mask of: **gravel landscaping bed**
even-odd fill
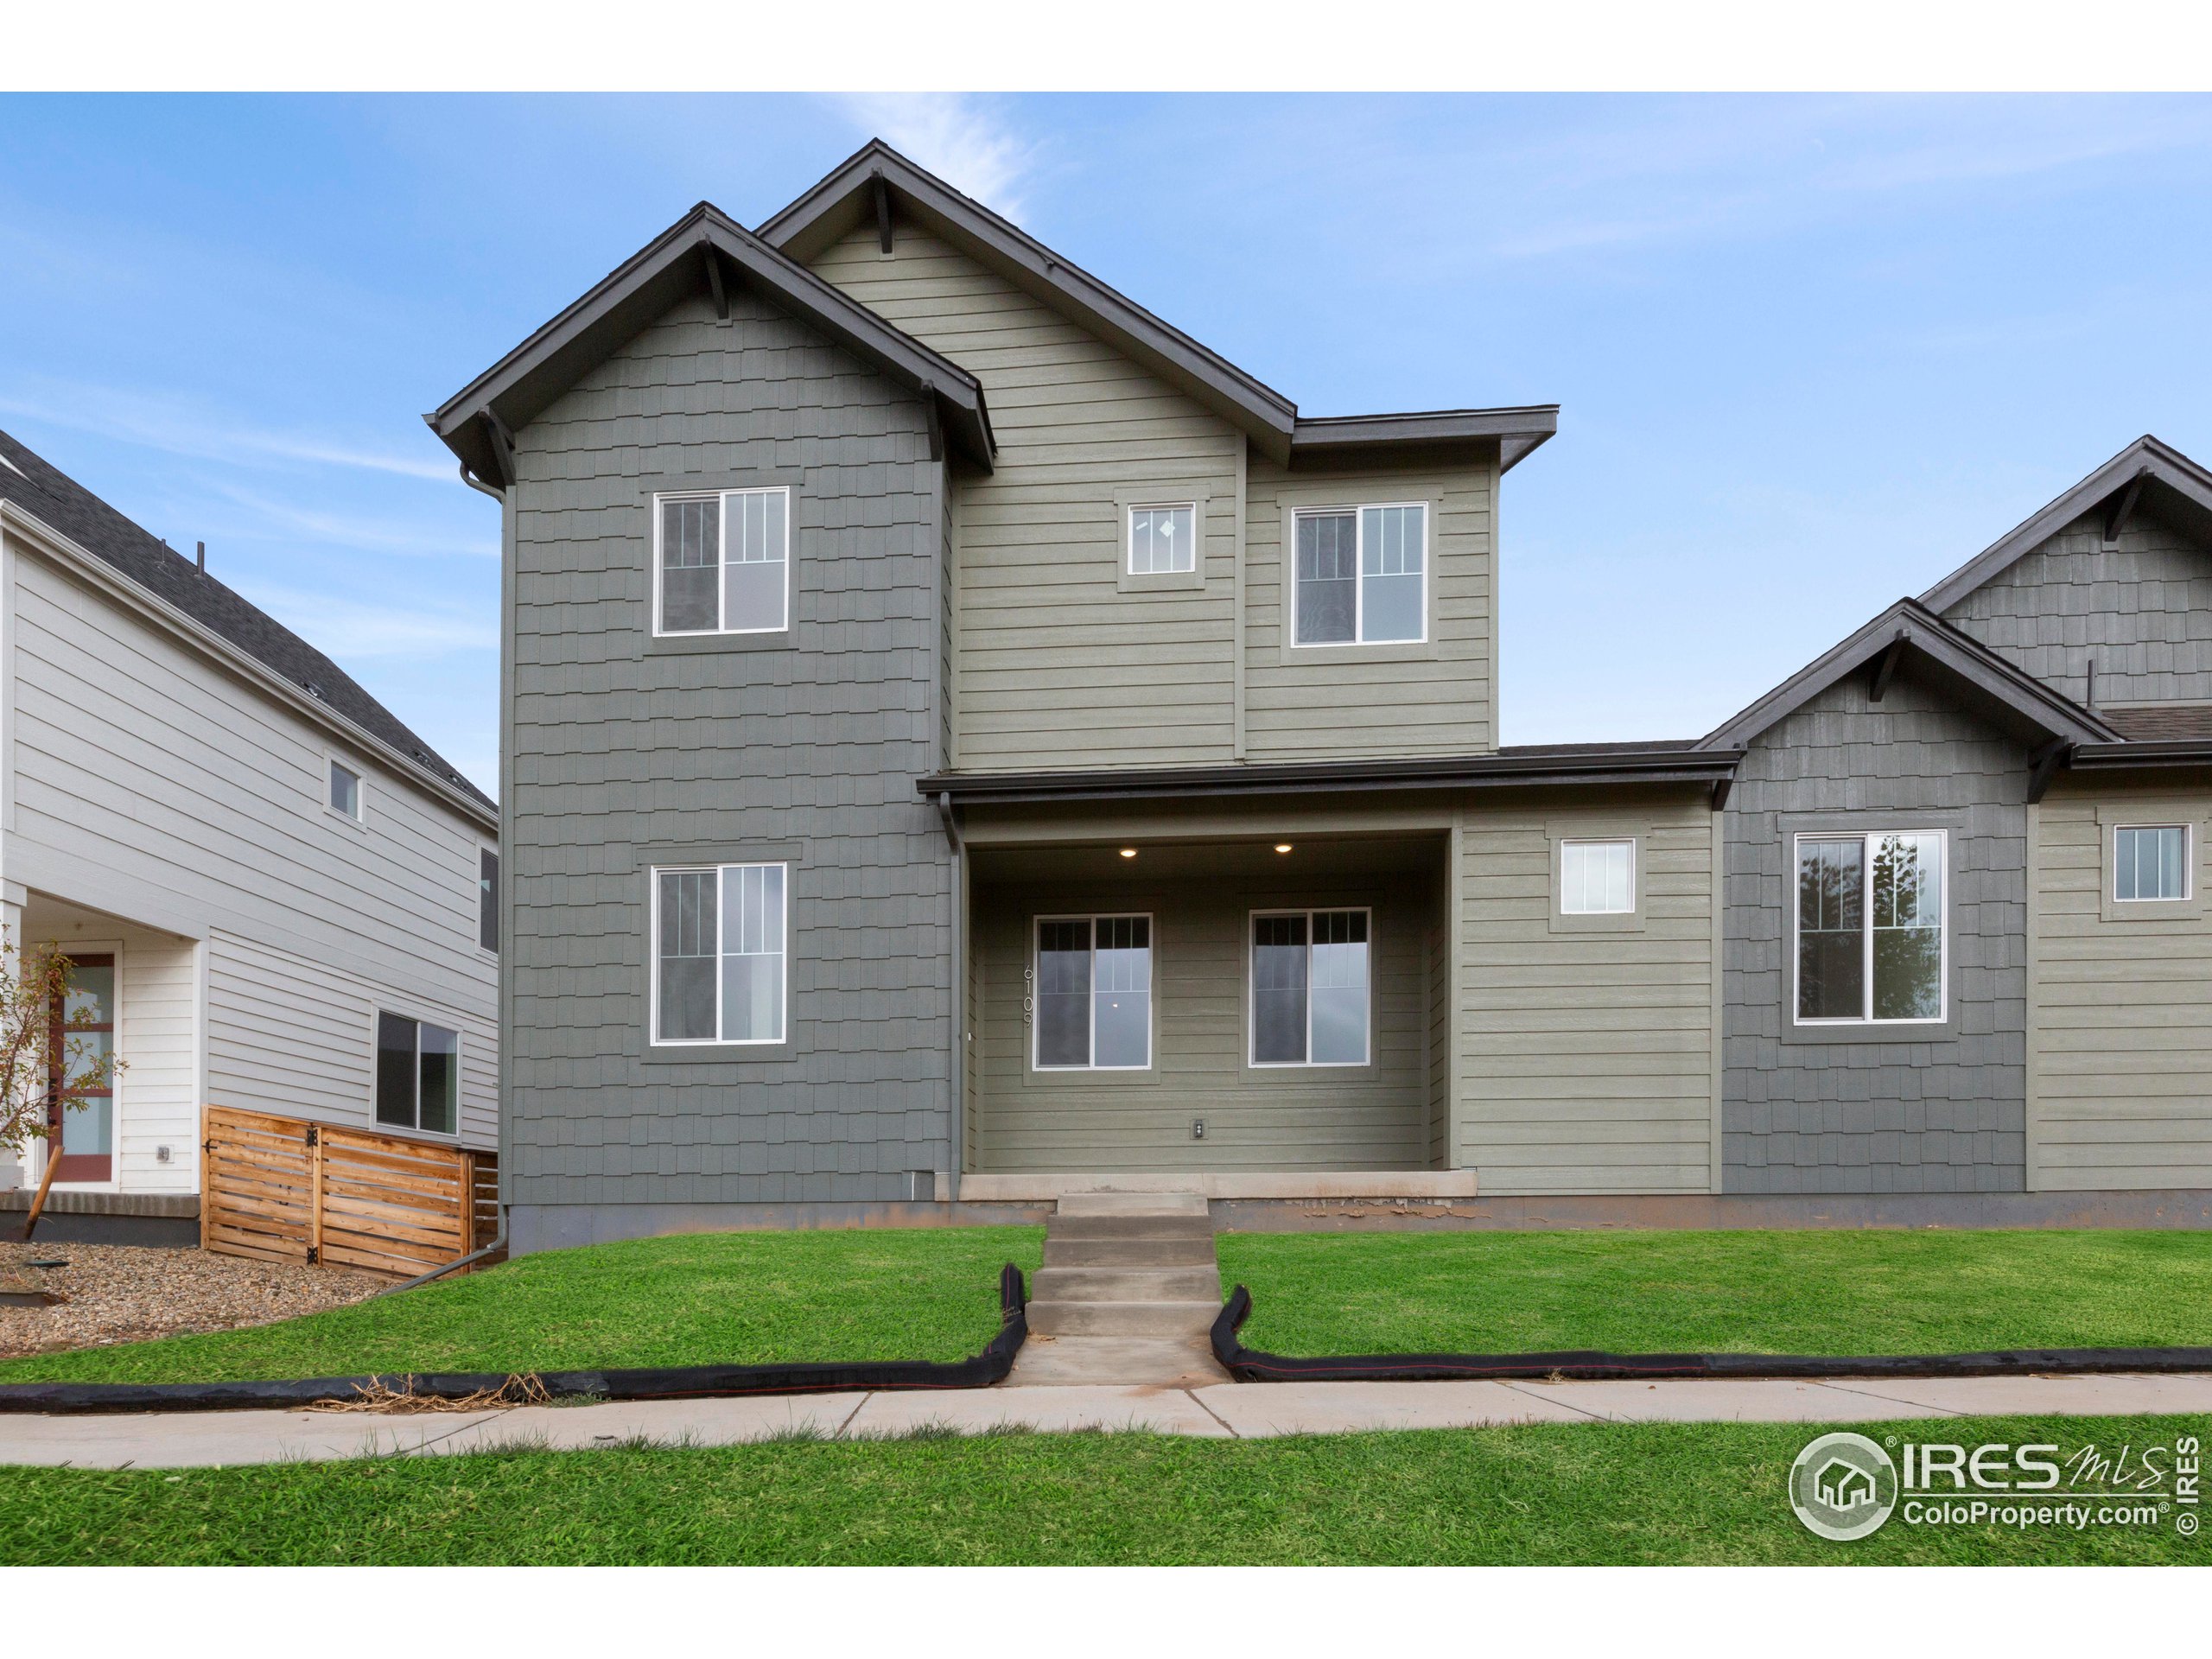
[[[273,1263],[189,1249],[12,1241],[0,1243],[0,1282],[58,1292],[68,1300],[44,1307],[0,1306],[0,1357],[96,1346],[182,1333],[213,1332],[264,1324],[359,1301],[395,1281],[380,1275],[346,1269]],[[63,1268],[35,1269],[26,1265],[34,1260],[66,1260]]]

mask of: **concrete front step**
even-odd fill
[[[1028,1304],[1027,1320],[1031,1332],[1052,1336],[1123,1337],[1172,1340],[1205,1338],[1219,1312],[1219,1304],[1197,1301],[1037,1301]]]
[[[1033,1274],[1032,1294],[1036,1300],[1052,1302],[1198,1303],[1215,1312],[1222,1300],[1217,1268],[1209,1264],[1203,1266],[1147,1267],[1045,1267]]]
[[[1043,1264],[1046,1268],[1122,1268],[1196,1267],[1213,1270],[1217,1261],[1211,1236],[1147,1238],[1071,1239],[1049,1230],[1044,1247]]]
[[[1212,1223],[1205,1217],[1178,1215],[1155,1216],[1054,1216],[1047,1221],[1047,1239],[1086,1240],[1177,1240],[1200,1241],[1211,1250],[1213,1236]]]
[[[1215,1359],[1205,1338],[1166,1340],[1135,1338],[1068,1336],[1057,1338],[1033,1333],[1016,1357],[1013,1370],[1001,1386],[1139,1385],[1169,1389],[1205,1387],[1231,1381]],[[1110,1428],[1122,1424],[1108,1417],[1099,1426]]]
[[[1058,1214],[1064,1217],[1142,1217],[1176,1216],[1206,1217],[1210,1213],[1206,1198],[1199,1193],[1156,1192],[1069,1193],[1058,1199]]]

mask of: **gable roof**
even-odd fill
[[[1554,433],[1557,406],[1301,419],[1293,401],[877,139],[873,139],[819,182],[759,227],[761,238],[800,262],[810,261],[836,241],[882,213],[895,213],[960,248],[1030,295],[1087,328],[1245,432],[1262,454],[1286,466],[1307,455],[1331,461],[1496,438],[1508,468]]]
[[[1697,743],[1700,750],[1737,750],[1853,672],[1872,669],[1886,653],[1912,654],[2050,739],[2074,743],[2113,741],[2120,735],[2100,718],[1950,625],[1919,600],[1902,599]]]
[[[1920,602],[1934,613],[1945,611],[2083,515],[2126,496],[2122,516],[2139,493],[2187,529],[2212,543],[2212,474],[2156,436],[2146,434],[1921,595]]]
[[[967,371],[903,332],[747,231],[710,203],[702,202],[424,419],[472,474],[499,486],[512,482],[512,436],[600,362],[684,296],[707,291],[722,302],[725,282],[735,281],[802,320],[909,389],[928,397],[946,435],[971,460],[988,469],[996,450],[982,385]]]
[[[91,555],[135,586],[190,619],[376,741],[398,766],[425,775],[442,794],[461,793],[471,808],[497,828],[497,805],[323,653],[55,467],[3,430],[0,433],[0,499]]]

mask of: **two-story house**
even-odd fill
[[[2075,1214],[2059,1189],[2212,1187],[2212,1122],[2186,1032],[2212,1002],[2196,883],[2212,733],[2144,742],[2171,703],[2209,702],[2203,474],[2161,449],[2132,453],[1918,604],[1902,605],[1711,737],[1661,742],[1501,747],[1497,717],[1498,500],[1506,474],[1554,433],[1551,406],[1319,419],[878,143],[753,232],[703,203],[429,417],[471,479],[505,503],[505,1184],[517,1249],[701,1227],[861,1219],[1149,1185],[1235,1200],[1450,1199],[1466,1214],[1707,1222],[1885,1214],[1967,1220]],[[2101,823],[2139,886],[2099,909]],[[2094,1096],[2086,1081],[2119,1043],[2132,1093]]]
[[[51,1107],[61,1133],[41,1238],[186,1243],[200,1239],[206,1108],[219,1108],[486,1150],[497,1144],[498,814],[494,804],[330,659],[207,571],[203,556],[175,550],[12,437],[0,432],[0,921],[19,950],[59,946],[74,964],[67,1017],[91,1021],[83,1039],[123,1062],[105,1087]],[[0,1214],[24,1210],[48,1173],[48,1143],[35,1139],[20,1161],[0,1152]],[[283,1223],[297,1195],[257,1191],[237,1203]]]

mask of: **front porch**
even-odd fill
[[[968,854],[963,1200],[1043,1202],[1080,1192],[1180,1192],[1211,1198],[1445,1198],[1474,1194],[1474,1172],[1450,1169],[1448,825],[1361,833],[1280,827],[1160,824],[1141,834],[1096,823],[1011,843],[970,844]]]

